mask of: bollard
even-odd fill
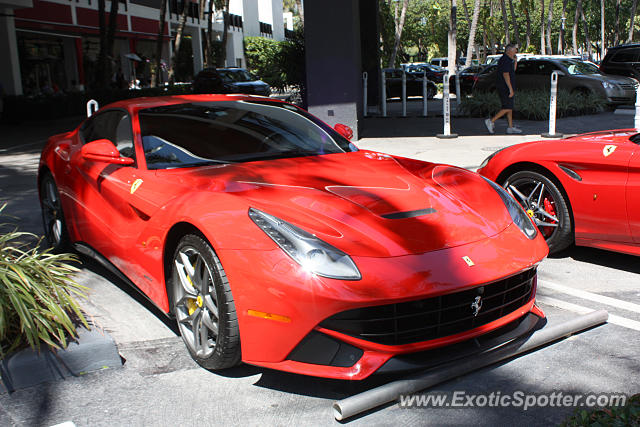
[[[368,111],[368,103],[367,105],[368,99],[368,73],[365,71],[362,76],[363,76],[363,84],[364,88],[363,93],[363,117],[367,117]]]
[[[443,76],[443,123],[444,129],[442,134],[437,134],[436,137],[446,139],[457,138],[458,134],[452,134],[450,126],[450,103],[449,80],[449,75],[446,71]]]
[[[541,135],[542,137],[551,138],[562,138],[564,135],[556,133],[556,115],[557,95],[558,77],[560,73],[559,71],[553,71],[551,75],[550,103],[549,114],[549,132]]]
[[[636,94],[635,111],[634,122],[634,126],[636,129],[640,129],[640,86],[639,84],[636,88]]]
[[[382,89],[381,93],[382,105],[382,117],[387,117],[387,113],[386,94],[386,74],[384,70],[382,70],[382,77],[381,81]]]
[[[406,117],[407,113],[406,94],[406,72],[403,68],[402,73],[402,117]]]
[[[423,74],[423,116],[426,117],[428,116],[428,108],[427,104],[428,98],[428,82],[426,72],[424,69]]]
[[[97,101],[93,99],[91,99],[91,100],[87,102],[86,108],[87,112],[87,117],[89,117],[98,110],[99,106]]]

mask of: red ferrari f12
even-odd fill
[[[163,311],[174,316],[191,357],[208,369],[225,369],[241,362],[292,372],[341,379],[363,379],[375,372],[408,370],[447,361],[517,339],[544,323],[544,314],[535,306],[536,268],[548,253],[547,244],[523,209],[501,186],[467,170],[361,150],[349,141],[349,129],[343,125],[332,128],[296,106],[262,97],[229,95],[195,95],[121,101],[102,108],[73,131],[51,137],[42,153],[38,179],[46,236],[56,251],[71,247],[102,262],[140,290]]]

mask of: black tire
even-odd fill
[[[572,218],[570,207],[563,192],[555,182],[543,174],[532,171],[519,171],[509,176],[502,184],[515,198],[535,221],[549,247],[550,253],[556,253],[571,245],[574,241]],[[548,223],[557,223],[555,227],[542,225],[540,221]],[[523,200],[523,196],[532,196],[529,201]],[[544,214],[558,218],[556,222]],[[538,201],[543,205],[539,206]]]
[[[198,364],[207,369],[218,370],[229,368],[238,365],[241,359],[240,337],[236,310],[228,280],[219,259],[209,244],[200,235],[188,234],[181,238],[173,255],[171,267],[170,289],[172,296],[172,310],[176,318],[181,335],[191,356]]]
[[[434,86],[428,85],[427,88],[427,99],[433,99],[435,96],[437,92],[437,89],[434,84]]]
[[[54,253],[61,253],[70,250],[70,242],[66,226],[65,218],[60,199],[59,191],[52,175],[48,171],[43,173],[40,183],[39,193],[43,224],[45,239],[48,245]]]

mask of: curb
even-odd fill
[[[17,352],[0,361],[0,393],[9,393],[46,382],[85,375],[87,373],[105,369],[122,367],[122,360],[117,350],[117,346],[112,338],[107,332],[78,328],[78,338],[76,342],[71,342],[66,349],[56,351],[44,350],[39,353],[29,348]]]

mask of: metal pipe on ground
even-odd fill
[[[401,380],[395,381],[350,397],[334,402],[333,407],[335,420],[340,421],[387,403],[398,399],[399,395],[414,393],[477,370],[500,361],[531,351],[545,345],[589,328],[605,323],[608,318],[608,312],[604,310],[598,310],[575,318],[566,322],[539,330],[531,335],[528,340],[512,345],[507,345],[496,350],[473,357],[467,360],[450,363],[425,372],[413,375]]]

